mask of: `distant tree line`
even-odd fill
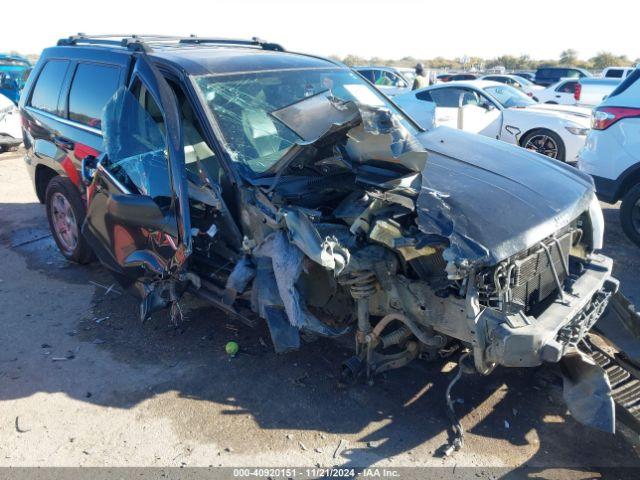
[[[355,55],[348,55],[342,58],[335,56],[331,57],[351,66],[358,65],[381,65],[405,67],[413,67],[418,63],[422,63],[426,68],[443,69],[468,69],[475,68],[479,70],[488,69],[499,66],[503,66],[508,70],[534,70],[540,67],[551,66],[571,66],[594,70],[599,70],[611,66],[632,66],[640,62],[640,58],[633,61],[624,55],[616,55],[610,52],[601,52],[587,60],[579,59],[577,50],[567,49],[561,52],[558,59],[536,60],[525,54],[519,56],[505,55],[489,59],[478,57],[461,57],[450,59],[442,57],[428,58],[417,58],[409,56],[397,60],[385,59],[378,57],[367,58]]]

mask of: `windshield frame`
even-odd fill
[[[247,73],[263,73],[259,70],[254,72],[241,71],[218,74],[211,72],[198,75],[190,74],[186,75],[200,105],[213,133],[215,142],[219,145],[224,154],[224,163],[240,178],[251,180],[270,177],[277,174],[271,167],[263,172],[252,171],[249,166],[234,159],[234,150],[229,143],[217,117],[207,103],[204,92],[198,83],[198,79],[202,77],[213,77],[238,76]],[[323,70],[346,71],[358,77],[367,88],[387,106],[393,110],[415,130],[414,135],[427,131],[390,98],[376,87],[356,70],[345,65],[327,60],[327,66],[318,69]],[[290,68],[284,67],[280,69],[265,71],[265,73],[290,72],[305,70],[305,68]],[[297,99],[290,104],[280,108],[285,108],[304,99]],[[282,158],[273,165],[281,163]],[[289,150],[283,156],[288,157]],[[292,144],[293,149],[299,144]]]

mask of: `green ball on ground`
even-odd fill
[[[231,356],[235,356],[238,352],[239,350],[239,346],[236,342],[232,341],[226,344],[225,349],[226,353]]]

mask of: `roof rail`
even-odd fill
[[[254,36],[251,40],[205,37],[199,37],[195,35],[191,35],[187,37],[180,36],[125,34],[116,34],[88,35],[83,33],[79,33],[57,41],[57,46],[64,46],[87,45],[120,47],[138,51],[150,52],[153,51],[153,44],[157,45],[180,44],[203,45],[232,46],[242,46],[258,48],[265,50],[280,51],[284,51],[284,48],[279,44],[267,42]]]

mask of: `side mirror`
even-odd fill
[[[98,159],[92,155],[88,155],[82,159],[82,170],[81,172],[82,180],[85,186],[89,186],[92,182],[98,165]]]
[[[485,102],[483,102],[480,106],[489,112],[495,109],[495,106],[491,103],[487,101]]]

